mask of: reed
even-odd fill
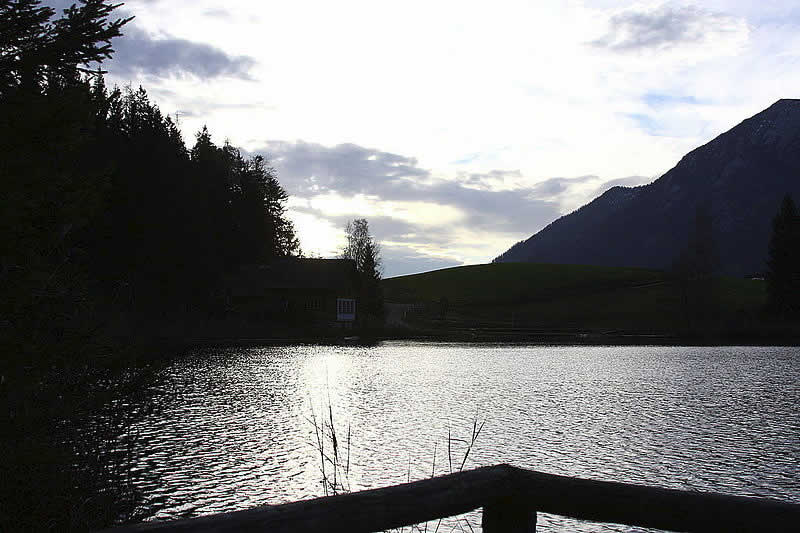
[[[343,450],[339,442],[332,406],[329,397],[326,412],[318,416],[312,402],[309,421],[313,425],[315,440],[312,444],[320,456],[320,464],[321,482],[325,496],[333,495],[350,492],[350,461],[351,427],[349,423],[347,427],[346,441]]]
[[[314,429],[314,441],[310,443],[319,455],[319,467],[323,489],[325,496],[351,492],[350,475],[351,425],[347,424],[346,442],[343,449],[340,443],[332,405],[328,394],[327,407],[318,414],[310,401],[310,416],[306,418]],[[466,438],[454,437],[450,426],[447,427],[447,449],[448,473],[463,471],[467,461],[487,421],[479,421],[477,414],[473,419],[470,435]],[[389,530],[393,533],[415,532],[428,533],[429,522],[402,528]],[[473,531],[472,526],[464,516],[458,518],[449,531]],[[430,477],[435,477],[438,445],[435,441]],[[406,479],[407,483],[411,481],[411,459],[409,455]],[[442,525],[441,517],[431,529],[432,533],[438,533]],[[463,455],[455,452],[456,443],[463,446]]]

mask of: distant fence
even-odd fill
[[[483,508],[482,528],[485,533],[527,533],[535,531],[537,512],[556,514],[577,519],[687,532],[800,532],[800,505],[767,499],[668,489],[623,483],[591,480],[548,474],[502,465],[496,465],[388,487],[190,519],[164,522],[150,522],[114,529],[115,533],[153,531],[188,532],[337,532],[346,533],[379,531],[426,522]]]

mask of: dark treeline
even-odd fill
[[[111,43],[129,19],[108,20],[115,8],[102,0],[86,0],[53,21],[53,11],[34,0],[0,1],[0,185],[2,192],[0,255],[2,338],[4,351],[26,359],[47,356],[49,351],[83,350],[101,335],[146,336],[149,324],[169,317],[210,315],[219,309],[215,288],[223,275],[241,265],[299,253],[298,240],[284,210],[287,194],[278,182],[276,173],[261,156],[247,157],[230,144],[215,146],[207,129],[198,132],[191,148],[187,147],[175,122],[150,101],[145,89],[107,89],[100,69],[91,71],[86,66],[112,57]]]
[[[132,476],[127,429],[153,407],[145,385],[159,376],[157,352],[142,344],[197,328],[222,310],[219,281],[240,265],[299,253],[298,241],[285,213],[286,194],[273,170],[261,156],[247,157],[230,144],[215,145],[205,127],[188,148],[176,123],[152,102],[144,89],[107,88],[99,65],[113,55],[112,43],[130,19],[113,17],[115,6],[104,0],[83,0],[59,16],[36,0],[0,0],[0,433],[0,454],[4,459],[0,472],[0,531],[95,530],[119,521],[136,521],[145,510],[133,485],[123,481]]]
[[[769,256],[767,262],[768,269],[766,275],[768,299],[767,304],[770,311],[776,314],[786,316],[800,316],[800,216],[791,195],[787,194],[782,201],[780,209],[773,220],[773,230],[769,245]]]

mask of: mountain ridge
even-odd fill
[[[613,187],[582,207],[556,220],[529,238],[516,244],[496,258],[495,262],[537,262],[656,268],[667,269],[686,246],[696,210],[702,205],[709,206],[717,251],[719,274],[741,275],[763,271],[771,223],[782,197],[788,192],[797,199],[800,189],[800,99],[780,99],[767,108],[683,156],[675,166],[653,182],[635,187]]]

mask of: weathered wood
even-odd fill
[[[485,507],[484,523],[490,528],[506,527],[506,531],[533,531],[536,511],[583,519],[678,531],[717,532],[800,531],[800,504],[765,499],[658,488],[639,485],[581,479],[529,471],[505,465],[498,465],[394,486],[329,497],[176,521],[146,523],[114,529],[115,533],[150,531],[199,532],[219,531],[300,532],[323,531],[348,533],[378,531],[410,525],[467,512],[480,507]],[[522,515],[533,518],[533,522],[526,522]],[[528,524],[529,529],[522,529],[521,523]]]
[[[537,516],[536,511],[531,509],[527,502],[520,502],[508,498],[485,505],[482,514],[482,525],[483,533],[535,533]]]
[[[580,519],[640,526],[674,531],[723,532],[800,531],[800,504],[792,504],[769,499],[725,495],[713,493],[675,490],[615,482],[598,481],[561,476],[513,468],[514,485],[538,511]]]
[[[415,524],[464,513],[481,507],[499,494],[503,494],[512,473],[507,466],[499,465],[452,474],[394,486],[247,510],[213,515],[192,519],[162,522],[150,522],[114,529],[114,533],[162,531],[179,532],[314,532],[349,533],[379,531]]]

